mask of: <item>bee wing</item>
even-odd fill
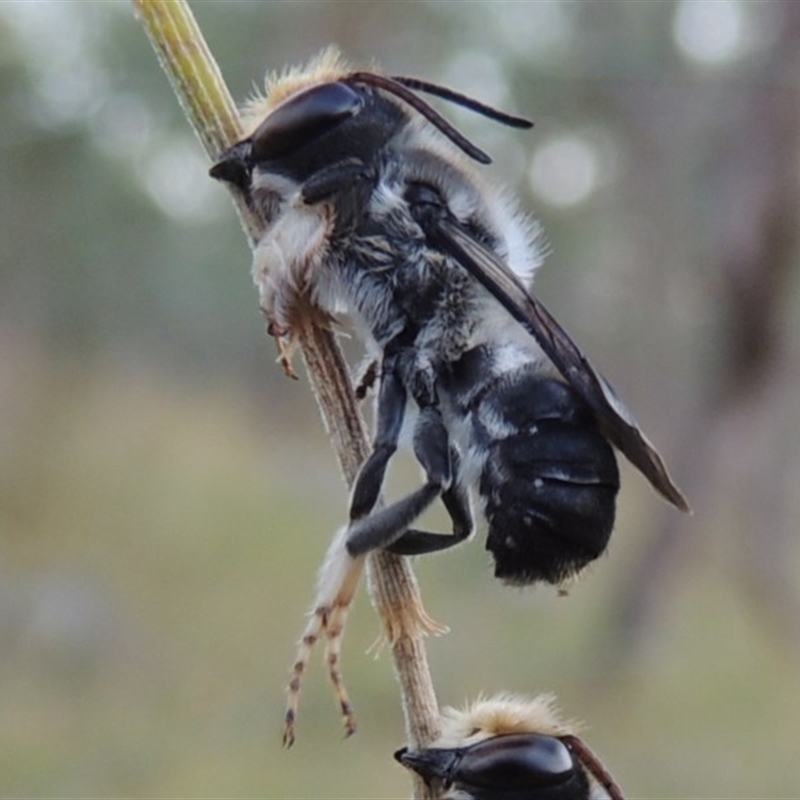
[[[644,475],[661,495],[681,510],[690,511],[687,500],[672,480],[661,457],[640,429],[631,414],[602,375],[595,370],[571,338],[540,301],[533,296],[516,276],[493,252],[478,242],[451,220],[440,217],[425,227],[432,244],[453,257],[480,283],[488,290],[513,317],[527,329],[570,385],[594,411],[603,433]]]

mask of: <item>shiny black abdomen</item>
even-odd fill
[[[582,568],[605,550],[613,527],[619,474],[614,452],[599,430],[591,411],[564,382],[539,375],[533,367],[524,367],[507,373],[477,399],[472,412],[474,435],[487,452],[478,484],[489,528],[486,546],[495,558],[495,576],[511,584],[526,584],[541,580],[557,584]]]

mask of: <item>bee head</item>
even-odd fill
[[[395,758],[402,764],[420,775],[429,785],[438,783],[447,791],[453,789],[458,797],[468,797],[480,800],[501,796],[510,800],[521,798],[541,798],[545,800],[572,800],[588,796],[588,784],[585,774],[575,763],[569,748],[557,737],[535,733],[496,736],[465,747],[451,748],[429,748],[418,750],[401,749],[395,753]]]
[[[342,80],[319,84],[292,95],[267,115],[250,136],[227,150],[209,172],[212,177],[232,183],[243,189],[248,188],[253,169],[257,166],[301,181],[329,164],[354,158],[367,164],[405,121],[402,109],[365,87]]]
[[[435,95],[505,124],[517,127],[531,127],[528,121],[505,114],[449,89],[412,78],[391,77],[371,72],[346,72],[335,62],[309,74],[294,72],[272,83],[270,94],[264,101],[252,103],[248,113],[252,116],[258,109],[263,117],[252,134],[224,152],[210,172],[212,177],[232,183],[244,190],[248,189],[253,169],[257,166],[301,181],[330,164],[350,160],[371,165],[384,146],[410,119],[412,111],[416,111],[466,154],[481,163],[490,163],[489,156],[473,144],[416,93],[423,92]],[[323,59],[332,57],[323,53]]]

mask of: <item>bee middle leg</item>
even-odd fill
[[[397,358],[393,357],[384,359],[377,402],[376,427],[371,453],[363,463],[356,478],[351,495],[349,510],[350,528],[358,520],[369,515],[377,504],[388,464],[397,449],[407,404],[407,393],[396,367]]]
[[[353,491],[350,509],[351,522],[347,538],[347,550],[353,557],[377,548],[384,548],[401,555],[413,555],[440,550],[462,541],[472,533],[473,525],[466,489],[453,479],[459,470],[458,454],[449,442],[449,437],[435,399],[435,390],[429,387],[415,396],[420,409],[414,432],[413,448],[416,458],[426,473],[426,481],[423,486],[387,507],[374,512],[389,460],[395,452],[407,402],[406,382],[409,378],[409,370],[402,351],[384,359],[377,411],[377,429],[372,452],[360,471]],[[439,534],[407,529],[440,495],[453,523],[453,534]]]
[[[474,526],[467,493],[461,484],[454,482],[442,495],[442,500],[453,524],[452,534],[436,533],[413,529],[407,530],[392,544],[385,548],[396,555],[414,556],[443,550],[458,544],[469,538],[473,531]],[[458,454],[452,451],[451,460],[455,466],[458,462]],[[457,467],[453,471],[458,474]]]
[[[420,488],[388,506],[363,516],[357,513],[366,509],[355,504],[351,508],[354,512],[347,539],[347,548],[351,556],[357,556],[374,549],[388,547],[404,534],[408,527],[439,497],[450,490],[452,485],[452,472],[448,436],[438,408],[432,406],[420,409],[414,432],[414,454],[425,472],[426,481]],[[383,467],[378,478],[368,473],[365,479],[372,489],[379,490],[386,464],[377,450],[372,453],[377,456],[374,463]],[[364,464],[367,468],[372,467],[371,458]],[[354,500],[360,500],[361,496],[354,493]]]

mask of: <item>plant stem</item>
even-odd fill
[[[135,9],[192,127],[212,160],[241,137],[241,126],[234,102],[185,0],[132,0]],[[370,597],[383,622],[385,637],[390,644],[401,691],[408,744],[415,748],[426,747],[439,735],[438,707],[424,647],[424,633],[438,628],[424,612],[418,586],[408,560],[383,552],[377,552],[368,558]],[[298,337],[310,381],[321,415],[347,484],[351,485],[369,449],[363,420],[360,415],[343,355],[332,333],[315,325],[309,316]],[[243,194],[231,188],[235,206],[251,245],[258,241],[265,228],[265,221],[247,204]],[[425,800],[435,795],[415,776],[413,797]]]

